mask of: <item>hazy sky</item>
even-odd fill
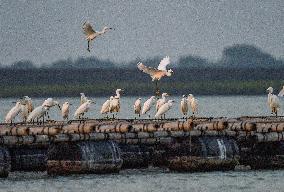
[[[237,43],[245,43],[255,45],[267,52],[277,57],[283,57],[284,53],[284,0],[257,0],[253,1],[247,0],[219,0],[214,1],[206,0],[189,0],[185,1],[177,0],[115,0],[111,1],[101,0],[0,0],[0,63],[7,64],[23,59],[32,61],[37,64],[48,63],[61,59],[93,56],[118,62],[134,60],[138,57],[143,58],[169,55],[175,60],[181,56],[189,54],[199,55],[212,60],[220,58],[224,47]],[[95,25],[96,30],[100,30],[105,24],[116,29],[95,40],[90,53],[86,49],[87,43],[84,38],[81,27],[85,19]]]

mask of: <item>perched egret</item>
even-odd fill
[[[83,25],[83,29],[85,36],[86,34],[86,39],[88,43],[88,47],[87,49],[90,53],[90,42],[96,38],[97,37],[107,32],[113,28],[107,27],[105,26],[102,31],[95,31],[94,29],[89,22],[85,22]]]
[[[43,106],[47,107],[47,109],[46,113],[48,117],[49,120],[50,116],[49,118],[49,112],[48,112],[51,107],[57,106],[59,109],[60,111],[61,109],[61,108],[58,101],[53,100],[53,98],[49,98],[45,100],[42,105]]]
[[[110,112],[113,113],[118,113],[120,110],[120,92],[124,91],[121,89],[117,89],[116,92],[116,94],[113,98],[110,103]]]
[[[170,96],[166,93],[163,93],[162,96],[162,98],[157,100],[156,107],[156,113],[162,105],[166,103],[166,96]]]
[[[66,103],[63,103],[61,112],[62,116],[62,117],[65,121],[67,119],[68,121],[69,115],[70,105],[73,105],[68,102],[64,102]]]
[[[166,114],[166,112],[168,112],[171,108],[174,102],[173,100],[169,100],[169,101],[161,106],[155,115],[155,119],[156,118],[162,117],[161,116]]]
[[[185,116],[187,116],[188,110],[188,104],[187,100],[186,95],[183,95],[180,103],[180,107],[181,113]]]
[[[103,114],[108,114],[110,111],[110,104],[112,101],[114,97],[112,96],[111,95],[110,99],[106,100],[103,104],[101,108],[101,109],[100,113]]]
[[[33,106],[31,98],[27,96],[25,96],[20,100],[21,104],[21,116],[23,121],[25,122],[30,112],[31,113],[33,110]]]
[[[141,98],[138,98],[135,102],[133,108],[134,106],[134,112],[136,115],[137,113],[140,118],[141,112],[141,107],[142,109],[141,102]]]
[[[280,105],[279,98],[275,95],[273,93],[273,89],[274,88],[270,87],[267,89],[268,93],[268,105],[271,110],[271,113],[276,115],[276,117],[279,109],[280,109]]]
[[[88,98],[86,97],[84,93],[80,93],[81,96],[80,101],[80,105],[81,105],[86,102],[87,102]]]
[[[12,123],[15,118],[21,111],[21,102],[16,102],[16,104],[7,114],[5,118],[5,123]]]
[[[162,77],[166,76],[170,77],[171,76],[173,72],[172,69],[167,70],[167,65],[170,64],[170,60],[169,56],[167,56],[161,60],[159,66],[158,64],[158,68],[154,68],[145,66],[143,63],[139,62],[137,65],[138,69],[144,72],[145,73],[150,75],[152,79],[152,81],[156,81],[156,95],[159,95],[158,82]]]
[[[189,94],[187,100],[187,102],[192,111],[193,117],[197,112],[198,114],[198,100],[194,98],[195,97],[191,94]]]
[[[37,120],[37,121],[41,118],[43,118],[43,123],[44,121],[44,116],[49,108],[50,107],[44,106],[39,106],[37,107],[29,114],[27,118],[27,122],[31,122],[35,120],[36,118]]]
[[[142,109],[142,113],[140,114],[145,114],[149,111],[150,111],[151,108],[154,103],[155,96],[151,96],[148,100],[147,99],[143,105]],[[150,119],[150,114],[149,117]]]
[[[74,117],[77,119],[81,119],[84,115],[87,111],[88,112],[90,107],[92,103],[96,103],[90,100],[86,100],[88,101],[79,106],[75,112]]]

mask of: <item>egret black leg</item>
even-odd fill
[[[90,53],[90,41],[88,39],[88,47],[87,49]]]

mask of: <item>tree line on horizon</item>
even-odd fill
[[[242,44],[236,44],[231,46],[224,48],[221,59],[215,62],[206,59],[199,56],[190,55],[186,56],[183,56],[172,66],[180,68],[246,68],[284,68],[284,61],[281,59],[277,59],[273,56],[252,45]],[[37,67],[32,61],[26,60],[19,61],[15,62],[8,66],[6,64],[5,66],[0,64],[0,68],[17,69],[34,69],[38,68],[45,69],[82,69],[99,68],[103,69],[122,68],[135,68],[138,61],[132,61],[128,63],[124,64],[120,63],[116,63],[109,60],[102,60],[95,57],[89,57],[85,58],[81,57],[79,59],[73,60],[69,58],[56,61],[55,62]],[[156,67],[162,58],[158,57],[155,57],[141,61],[149,66]]]

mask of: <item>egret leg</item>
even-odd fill
[[[88,47],[87,49],[90,53],[90,41],[88,39]]]

